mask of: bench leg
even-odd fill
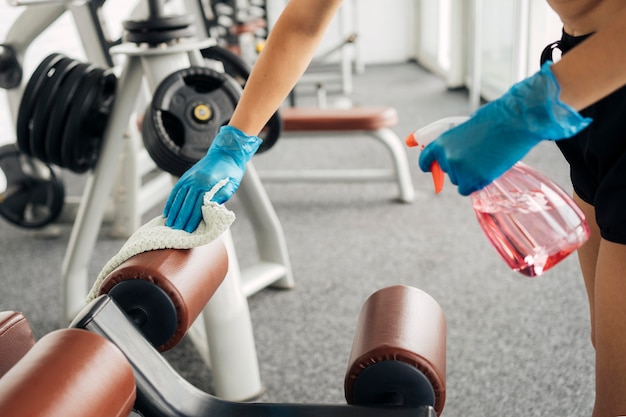
[[[381,128],[373,130],[366,130],[316,131],[309,134],[304,132],[294,132],[292,137],[328,137],[357,136],[374,138],[383,144],[389,151],[393,167],[377,168],[350,168],[344,169],[334,168],[328,169],[316,168],[278,169],[269,169],[261,171],[260,175],[263,180],[284,182],[295,181],[316,182],[321,181],[328,182],[339,181],[362,182],[396,182],[399,188],[399,202],[410,203],[415,199],[415,192],[412,181],[411,173],[403,141],[389,128]]]
[[[399,200],[406,203],[412,202],[415,196],[415,192],[411,177],[410,170],[404,146],[399,137],[391,129],[383,128],[372,132],[372,135],[383,143],[389,149],[393,161],[396,180],[398,184],[400,193]]]

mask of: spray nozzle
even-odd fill
[[[412,133],[406,137],[405,142],[408,147],[419,147],[420,151],[444,132],[468,120],[468,117],[461,116],[457,117],[450,117],[438,120]],[[436,159],[431,165],[430,170],[433,182],[435,193],[440,193],[443,189],[445,174]]]

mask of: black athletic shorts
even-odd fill
[[[555,141],[570,166],[570,175],[574,190],[581,199],[595,207],[597,223],[604,239],[617,243],[626,244],[626,86],[579,112],[584,116],[592,118],[593,122],[585,129],[571,138]],[[551,59],[556,48],[564,54],[586,39],[590,35],[574,37],[563,32],[562,39],[546,47],[541,55],[541,63]]]

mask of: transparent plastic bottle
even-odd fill
[[[511,269],[529,277],[539,276],[562,260],[585,243],[589,236],[589,227],[581,210],[566,192],[552,180],[524,163],[519,162],[501,176],[482,189],[471,194],[472,205],[480,225],[491,244]],[[446,130],[468,118],[447,118],[433,123],[415,132],[407,138],[407,145],[423,147]],[[443,180],[438,166],[432,167],[436,192],[441,190]]]

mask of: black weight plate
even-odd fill
[[[201,50],[201,52],[204,58],[215,60],[220,62],[223,64],[225,72],[232,77],[243,87],[250,74],[251,68],[242,58],[231,51],[225,48],[218,46],[212,46]]]
[[[130,42],[138,44],[145,43],[152,45],[156,45],[162,43],[167,43],[178,39],[191,37],[196,33],[192,26],[187,28],[179,29],[163,30],[132,32],[129,31],[124,34],[124,39],[126,42]]]
[[[93,67],[90,68],[90,64],[85,63],[81,63],[72,68],[57,95],[58,96],[50,113],[45,143],[46,147],[45,151],[48,162],[60,166],[63,164],[61,153],[63,134],[69,114],[70,108],[74,100],[80,81]]]
[[[175,175],[180,175],[196,162],[204,156],[220,127],[228,123],[241,94],[241,87],[230,77],[206,67],[190,67],[171,74],[162,81],[155,92],[151,104],[148,108],[144,121],[143,136],[147,151],[161,168]],[[194,117],[194,111],[204,105],[209,109],[210,117],[201,121]]]
[[[262,153],[270,149],[276,143],[279,138],[283,128],[282,118],[279,111],[276,111],[270,118],[265,126],[259,134],[258,137],[262,139],[263,141],[259,147],[256,154]]]
[[[39,98],[35,104],[31,122],[30,137],[30,144],[31,154],[42,161],[48,162],[46,155],[46,139],[50,112],[56,105],[58,98],[58,91],[69,71],[77,65],[76,61],[69,58],[63,58],[56,63],[44,77],[48,77],[40,89]]]
[[[25,169],[28,165],[27,157],[20,152],[15,144],[0,146],[0,215],[10,222],[18,226],[26,228],[40,228],[56,220],[60,214],[63,206],[65,195],[64,186],[60,179],[60,175],[53,167],[46,165],[47,171],[41,175],[37,175],[31,170]]]
[[[243,88],[250,74],[251,68],[243,59],[228,49],[218,46],[211,46],[200,51],[204,58],[218,61],[222,63],[224,67],[224,72],[234,78]],[[259,136],[263,141],[256,153],[262,153],[270,149],[276,142],[279,138],[282,132],[283,124],[279,111],[276,111],[271,117],[260,133]]]
[[[21,65],[17,58],[17,54],[12,46],[0,44],[0,88],[11,89],[19,86],[21,82],[23,73]]]
[[[96,89],[104,70],[93,66],[90,71],[83,76],[79,83],[73,102],[70,107],[69,112],[61,142],[61,154],[62,166],[75,172],[80,173],[85,172],[79,168],[80,162],[75,160],[75,153],[81,142],[88,139],[84,135],[83,128],[85,119],[90,111],[88,104],[92,104],[97,97],[97,93]]]
[[[149,121],[151,117],[151,105],[149,104],[144,114],[144,121],[142,124],[142,136],[145,148],[158,167],[163,170],[173,175],[180,177],[185,171],[188,165],[187,161],[180,161],[176,154],[172,153],[159,139],[153,122]]]
[[[76,173],[83,173],[94,167],[98,157],[102,141],[102,136],[108,117],[108,113],[102,111],[105,102],[110,107],[112,103],[116,82],[114,74],[108,70],[96,68],[88,73],[81,81],[70,110],[62,140],[61,154],[63,166]]]
[[[63,58],[62,54],[54,53],[45,58],[36,69],[33,73],[28,82],[23,93],[18,110],[18,115],[16,123],[16,129],[17,143],[21,151],[27,155],[31,155],[30,142],[30,127],[35,105],[39,97],[39,91],[43,84],[48,80],[45,76],[56,63]]]
[[[140,20],[127,20],[123,22],[123,28],[129,31],[135,32],[156,31],[164,30],[165,31],[185,28],[189,26],[193,23],[193,17],[189,15],[179,15],[175,16],[169,16]]]

